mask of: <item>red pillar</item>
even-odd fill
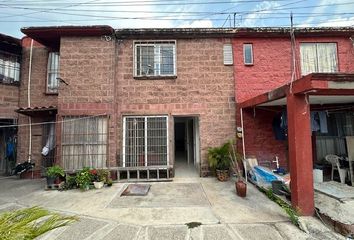
[[[290,171],[291,181],[291,193],[292,205],[297,209],[301,215],[309,216],[314,214],[314,199],[313,176],[313,164],[312,153],[311,132],[310,111],[310,107],[308,101],[308,96],[304,95],[297,95],[289,94],[287,97],[288,132],[289,152]]]

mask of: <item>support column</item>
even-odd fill
[[[313,167],[312,150],[311,133],[310,106],[308,100],[308,96],[304,95],[297,95],[289,94],[287,97],[288,132],[289,154],[291,185],[291,199],[293,207],[299,210],[300,215],[310,216],[314,214],[314,199],[313,176]]]

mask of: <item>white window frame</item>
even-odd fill
[[[232,44],[228,43],[229,44],[224,44],[223,49],[223,55],[224,65],[228,66],[229,65],[233,65],[233,51]]]
[[[123,144],[122,149],[123,163],[122,167],[126,167],[126,159],[125,150],[127,145],[126,142],[126,136],[125,138],[126,132],[126,119],[133,118],[144,118],[145,128],[145,135],[144,133],[145,141],[145,147],[144,151],[145,167],[147,167],[147,162],[148,156],[147,158],[148,153],[147,148],[148,147],[147,142],[147,119],[150,118],[165,118],[166,120],[166,141],[167,153],[166,151],[167,157],[166,159],[167,163],[167,167],[169,167],[169,121],[169,117],[166,115],[154,115],[144,116],[140,116],[136,115],[138,116],[123,116]]]
[[[136,77],[156,77],[173,76],[177,76],[177,51],[176,49],[177,45],[176,40],[160,40],[156,41],[154,40],[150,40],[142,41],[134,40],[133,43],[134,48],[133,55],[134,64],[133,71],[133,76]],[[138,74],[137,71],[137,47],[140,46],[154,46],[154,70],[154,74],[147,75],[143,74]],[[160,64],[160,60],[156,54],[156,49],[163,45],[168,46],[172,46],[173,48],[173,73],[171,74],[161,74],[160,69],[161,71],[161,67],[155,67],[156,66]]]
[[[60,65],[60,56],[59,52],[56,52],[52,51],[48,53],[47,70],[47,74],[46,89],[46,93],[58,93],[59,85],[59,79]],[[51,74],[55,74],[58,76],[54,79],[57,81],[56,84],[56,88],[52,89],[49,89],[49,79],[51,75]],[[50,58],[51,53],[58,56],[58,62],[56,68],[52,69],[51,66],[52,66],[52,62],[49,61],[50,60],[52,61],[53,59],[54,58]]]
[[[334,44],[335,46],[336,65],[336,70],[332,73],[338,72],[339,68],[338,53],[338,46],[337,42],[301,42],[300,45],[300,57],[301,71],[301,75],[304,76],[311,73],[323,73],[318,70],[319,66],[319,58],[318,49],[318,45],[325,44]],[[306,44],[309,45],[313,44],[316,48],[316,52],[314,58],[316,61],[317,70],[316,68],[314,72],[312,72],[304,73],[303,61],[303,57],[301,54],[301,46]]]
[[[251,43],[244,43],[243,46],[243,51],[244,65],[254,65],[254,59],[253,48],[253,44]],[[250,47],[251,55],[251,63],[246,62],[246,46],[250,46],[251,48]]]

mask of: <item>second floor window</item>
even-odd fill
[[[253,65],[253,44],[249,43],[243,45],[244,60],[244,64],[247,65]]]
[[[48,60],[47,73],[47,93],[56,93],[58,92],[59,80],[58,81],[59,73],[59,58],[60,60],[59,53],[57,52],[49,52]]]
[[[3,83],[11,84],[15,84],[19,83],[20,77],[20,60],[19,56],[8,53],[2,52],[0,52],[0,82]]]
[[[301,71],[302,75],[306,75],[312,73],[325,73],[336,72],[338,71],[337,50],[337,43],[301,43],[300,47],[301,67]]]
[[[152,42],[149,41],[145,42],[135,42],[134,47],[134,76],[138,77],[149,76],[176,76],[176,52],[175,48],[176,42],[174,41],[162,41]]]

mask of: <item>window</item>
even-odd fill
[[[249,43],[247,44],[243,44],[244,61],[244,64],[247,65],[253,65],[253,45]]]
[[[337,43],[301,43],[300,47],[301,67],[302,75],[306,75],[310,73],[322,73],[335,72],[338,70],[337,65]]]
[[[134,65],[135,67],[134,72],[134,76],[138,77],[149,76],[176,76],[176,58],[175,41],[161,41],[159,42],[134,42],[135,49],[134,53]]]
[[[59,53],[57,52],[49,52],[48,58],[47,75],[47,92],[50,93],[57,93],[58,91],[59,82],[58,78],[59,76],[59,58],[60,60]]]
[[[232,45],[230,44],[224,44],[223,49],[224,61],[224,65],[231,65],[233,64],[233,60]]]
[[[166,166],[168,163],[168,116],[140,116],[138,117],[123,117],[123,123],[124,127],[123,132],[123,167],[152,166]]]
[[[81,117],[65,116],[62,126],[62,154],[63,166],[65,170],[72,170],[70,171],[81,169],[85,167],[98,168],[106,168],[107,150],[107,117],[103,116],[97,117]]]
[[[13,84],[19,83],[20,77],[20,60],[19,56],[8,53],[2,52],[0,52],[0,82],[4,83]]]

